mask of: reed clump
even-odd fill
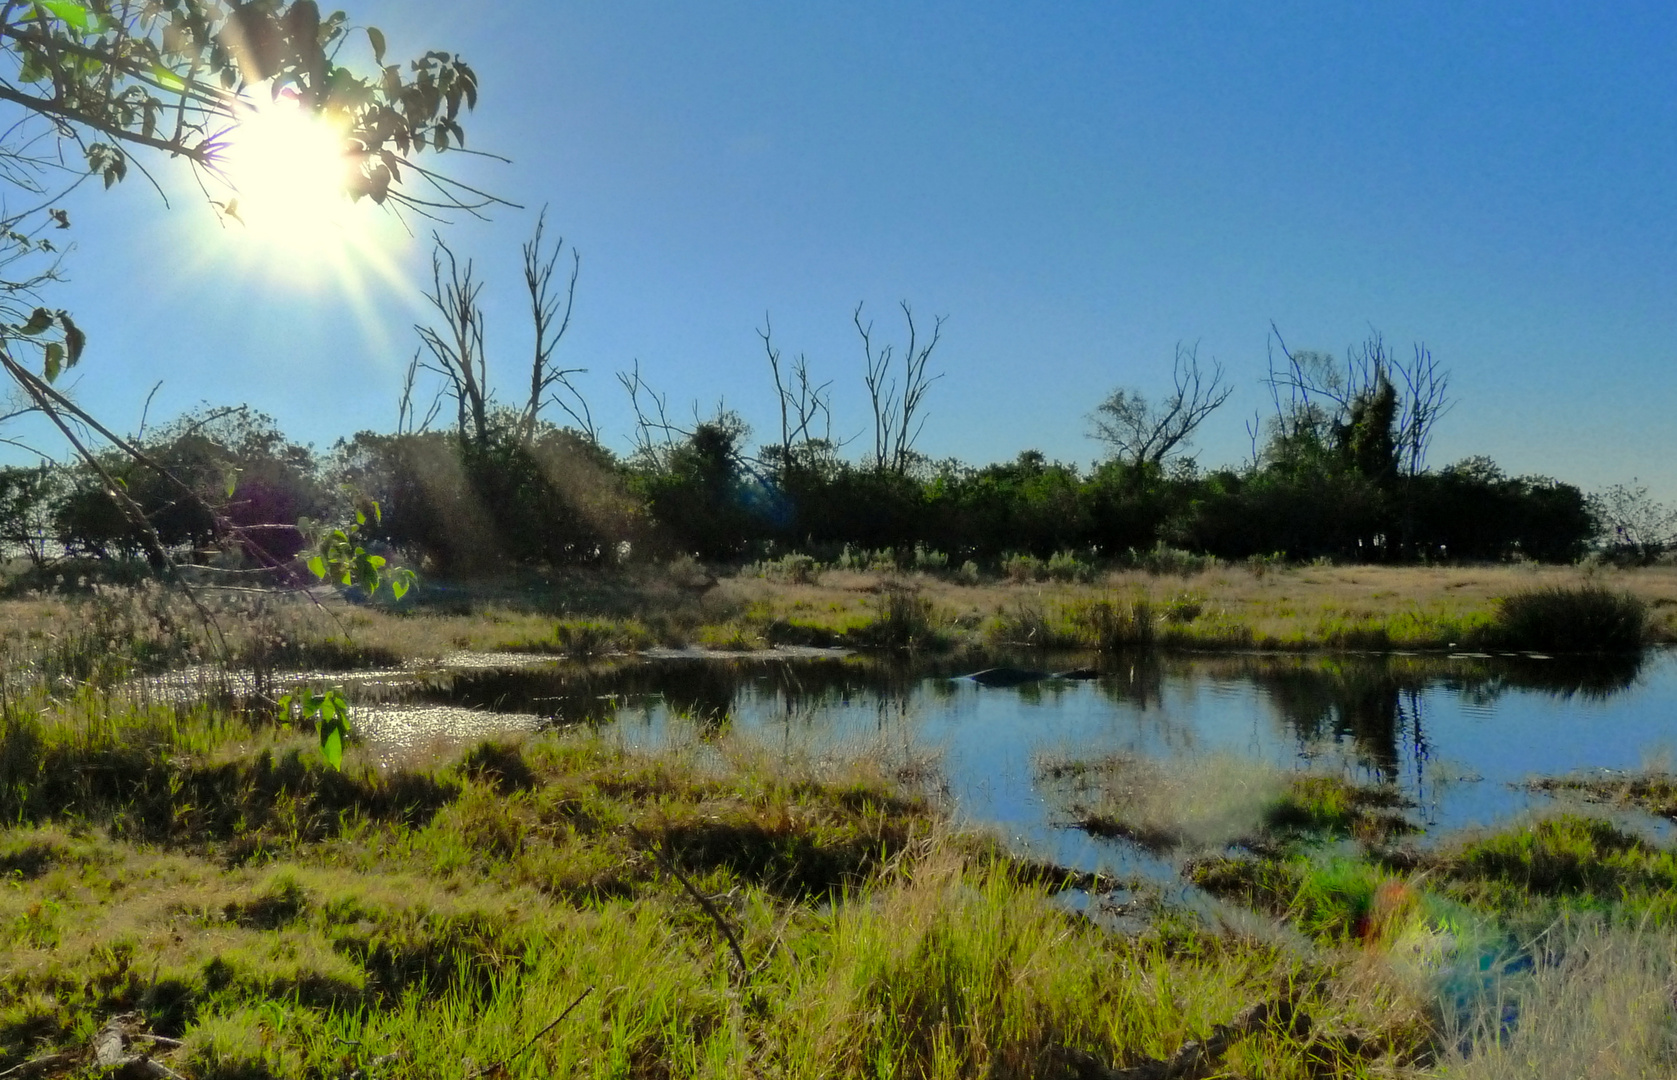
[[[1513,593],[1498,602],[1488,637],[1502,647],[1558,653],[1625,653],[1642,649],[1649,634],[1649,608],[1644,601],[1626,592],[1616,591],[1596,583],[1573,586],[1552,586]]]

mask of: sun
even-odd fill
[[[405,290],[405,276],[400,267],[402,254],[412,242],[408,231],[398,219],[369,200],[354,201],[348,194],[359,164],[344,130],[302,106],[293,94],[272,95],[263,86],[238,105],[232,123],[214,137],[205,172],[223,225],[211,235],[199,234],[193,248],[205,264],[225,264],[240,276],[259,279],[276,290],[331,293],[351,305],[364,325],[380,324],[375,296],[387,290]]]
[[[344,191],[351,166],[343,131],[301,107],[293,97],[282,95],[271,100],[261,93],[254,102],[241,104],[234,123],[222,134],[213,159],[215,172],[229,190],[223,205],[228,216],[244,226],[253,238],[265,243],[305,252],[336,244],[350,217],[350,203]]]

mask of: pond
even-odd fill
[[[1121,752],[1158,759],[1230,754],[1285,769],[1338,771],[1358,779],[1394,782],[1416,804],[1411,815],[1432,834],[1501,821],[1554,801],[1518,786],[1528,777],[1669,763],[1677,752],[1677,653],[1654,651],[1642,660],[1575,662],[1529,656],[1439,655],[1195,655],[948,657],[909,662],[807,652],[727,658],[659,655],[584,663],[534,660],[437,672],[363,675],[346,688],[360,707],[358,725],[377,751],[396,754],[406,745],[558,725],[588,724],[629,745],[646,746],[731,729],[806,749],[867,746],[907,758],[932,756],[959,820],[995,829],[1032,854],[1080,868],[1163,877],[1170,868],[1123,840],[1097,840],[1067,826],[1064,810],[1038,778],[1044,756],[1090,758]],[[1006,661],[1045,671],[1076,669],[1077,678],[1048,677],[1009,686],[985,685],[968,677],[975,669]],[[1629,815],[1632,827],[1663,837],[1666,823]]]

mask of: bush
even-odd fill
[[[1147,597],[1139,596],[1127,601],[1103,600],[1081,604],[1071,611],[1071,621],[1083,631],[1088,645],[1104,652],[1130,647],[1144,647],[1152,644],[1154,637],[1154,615],[1151,602]]]
[[[889,584],[879,594],[875,618],[871,623],[852,632],[866,644],[895,648],[914,649],[940,646],[944,641],[935,624],[932,602],[912,589]]]
[[[1046,573],[1049,578],[1056,581],[1088,581],[1094,576],[1094,568],[1090,564],[1080,560],[1076,554],[1070,551],[1061,551],[1052,556],[1046,565]]]
[[[1196,594],[1180,593],[1167,603],[1164,610],[1164,619],[1174,625],[1185,625],[1194,621],[1204,612],[1205,598]]]
[[[927,572],[939,572],[947,568],[949,560],[947,554],[941,551],[929,550],[922,544],[915,544],[913,559],[915,569]]]
[[[1573,587],[1551,587],[1525,591],[1500,599],[1492,629],[1493,642],[1504,647],[1562,653],[1595,652],[1630,652],[1642,648],[1647,638],[1648,613],[1646,605],[1635,597],[1592,584]]]
[[[1043,562],[1030,554],[1016,554],[1005,557],[1002,563],[1002,574],[1010,581],[1016,583],[1026,583],[1040,580],[1045,572]]]
[[[1152,550],[1144,552],[1129,551],[1128,562],[1134,567],[1155,575],[1174,575],[1187,576],[1213,569],[1217,566],[1216,556],[1196,554],[1190,551],[1169,546],[1161,540]]]
[[[812,584],[817,580],[819,567],[814,558],[806,554],[792,553],[778,559],[761,561],[752,568],[757,576],[767,579],[781,581],[791,584]]]

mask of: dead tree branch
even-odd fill
[[[667,396],[656,393],[642,378],[637,360],[630,372],[617,372],[617,378],[629,395],[635,415],[635,424],[632,436],[635,455],[660,468],[666,468],[675,449],[677,436],[688,437],[691,433],[670,422],[667,411]],[[642,402],[643,393],[647,403]]]
[[[1177,343],[1173,365],[1173,389],[1158,405],[1150,404],[1139,390],[1121,388],[1113,391],[1094,411],[1092,437],[1110,446],[1117,457],[1136,467],[1157,466],[1186,446],[1202,423],[1231,397],[1234,388],[1224,381],[1224,368],[1213,359],[1208,372],[1199,361],[1197,344],[1191,347]]]
[[[766,311],[763,328],[758,330],[775,385],[780,416],[779,468],[791,467],[801,451],[807,456],[812,444],[832,446],[830,395],[831,381],[815,384],[811,378],[806,356],[800,354],[783,374],[780,350],[772,343],[772,324]],[[820,420],[821,434],[815,434],[814,425]]]
[[[853,321],[863,344],[866,365],[864,375],[874,419],[875,469],[883,473],[906,474],[914,456],[914,446],[924,426],[923,403],[930,386],[942,375],[928,375],[928,366],[931,355],[940,342],[945,316],[936,316],[929,340],[922,345],[910,304],[905,300],[898,303],[906,322],[907,342],[900,352],[889,342],[874,349],[872,336],[873,324],[862,320],[863,304],[859,303],[853,313]],[[900,377],[892,375],[892,360],[900,355],[902,372]]]
[[[441,318],[441,329],[420,325],[415,328],[432,359],[420,366],[443,377],[446,393],[456,401],[458,431],[462,438],[473,437],[480,445],[488,441],[490,396],[484,350],[484,318],[478,299],[483,284],[475,278],[473,263],[469,260],[462,267],[440,235],[434,235],[433,268],[433,290],[425,296]]]
[[[582,426],[584,433],[595,440],[596,432],[585,402],[568,377],[585,372],[582,368],[563,369],[552,366],[552,355],[569,328],[574,308],[575,293],[580,271],[580,253],[572,247],[568,281],[562,293],[555,290],[553,280],[558,260],[564,249],[564,238],[559,236],[549,252],[544,250],[546,212],[544,208],[532,237],[522,248],[524,278],[530,302],[534,329],[534,343],[529,396],[520,421],[521,436],[526,443],[533,439],[541,407],[550,400],[554,401]],[[562,389],[581,405],[582,416],[557,395]]]

